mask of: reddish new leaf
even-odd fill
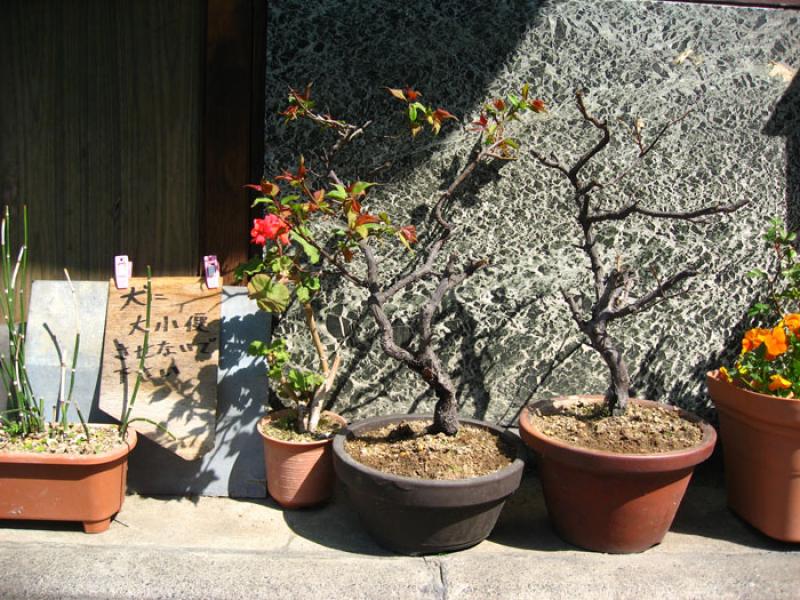
[[[408,242],[413,244],[417,242],[417,234],[416,229],[414,225],[408,225],[400,228],[399,231],[400,235]]]

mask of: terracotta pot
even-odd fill
[[[282,418],[293,412],[290,408],[268,414],[260,420],[258,430],[263,440],[268,494],[284,508],[298,508],[316,505],[327,501],[332,494],[335,479],[331,456],[331,439],[308,442],[295,442],[279,440],[265,435],[260,428],[262,423]],[[346,420],[334,413],[324,410],[323,415],[340,423],[344,429],[347,424]]]
[[[558,534],[568,542],[590,550],[612,553],[641,552],[661,542],[671,525],[689,482],[695,465],[707,459],[712,453],[716,438],[714,429],[690,413],[675,408],[685,418],[699,424],[703,429],[703,439],[699,445],[690,449],[654,454],[621,454],[577,447],[542,434],[532,425],[527,410],[520,415],[520,431],[523,439],[537,454],[539,471],[550,520]],[[579,401],[603,402],[600,396],[571,396],[543,402],[531,407],[546,409]],[[634,400],[640,405],[665,406],[644,400]]]
[[[108,529],[111,521],[123,504],[126,488],[127,460],[137,441],[136,431],[129,429],[125,446],[97,455],[50,455],[38,453],[0,453],[0,519],[82,521],[85,533],[99,533]]]
[[[407,420],[432,419],[432,415],[395,415],[364,420],[352,425],[335,437],[333,445],[334,463],[337,474],[347,490],[352,503],[369,533],[382,546],[398,553],[416,555],[453,551],[472,546],[484,540],[491,533],[507,498],[519,487],[524,464],[525,448],[516,435],[493,425],[472,419],[460,419],[461,423],[467,423],[485,428],[502,437],[516,448],[516,458],[510,465],[494,473],[481,477],[458,480],[427,480],[398,476],[373,469],[354,460],[345,450],[344,443],[348,436],[356,436],[392,423]]]
[[[734,512],[767,535],[783,541],[800,542],[800,400],[767,395],[740,388],[722,379],[715,370],[707,375],[708,390],[719,414],[721,439],[724,459],[728,504]]]

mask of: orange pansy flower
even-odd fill
[[[770,332],[768,329],[754,328],[746,332],[742,341],[742,349],[741,353],[743,354],[756,349],[763,343],[764,339]]]
[[[782,323],[784,325],[794,334],[796,335],[800,329],[800,314],[795,313],[791,313],[784,316]]]
[[[792,386],[792,382],[788,380],[779,375],[772,375],[768,387],[769,391],[774,391],[788,389]]]
[[[763,339],[766,349],[765,359],[769,360],[773,360],[778,356],[787,351],[788,347],[787,337],[785,330],[782,326],[774,327]]]

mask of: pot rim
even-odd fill
[[[719,370],[715,369],[706,373],[707,382],[710,380],[733,389],[738,390],[765,400],[792,405],[800,404],[800,398],[788,398],[760,392],[744,387],[738,386],[731,382],[719,376]]]
[[[79,454],[51,454],[32,452],[0,452],[0,463],[64,465],[69,466],[87,466],[103,464],[125,457],[132,452],[138,442],[138,436],[135,429],[129,426],[124,444],[100,454],[83,455]]]
[[[272,444],[295,448],[315,448],[332,442],[336,434],[326,439],[307,441],[298,441],[282,440],[268,435],[263,432],[261,428],[262,423],[276,419],[294,411],[292,408],[285,408],[272,411],[261,417],[257,423],[256,430],[265,442]],[[348,425],[347,420],[339,414],[326,410],[320,413],[342,423],[342,427],[339,431],[346,429]]]
[[[384,479],[399,486],[429,487],[435,489],[453,489],[478,487],[506,477],[515,470],[520,470],[524,467],[526,449],[521,439],[511,431],[490,423],[476,419],[459,417],[459,423],[475,425],[487,429],[512,444],[516,450],[516,455],[509,465],[483,476],[450,480],[424,479],[397,475],[368,466],[354,459],[344,448],[344,443],[348,436],[354,433],[353,428],[370,430],[394,421],[409,420],[430,420],[434,417],[432,413],[416,414],[397,414],[378,416],[358,421],[349,425],[334,436],[333,441],[334,455],[350,468]]]
[[[529,418],[530,407],[526,407],[519,415],[520,428],[537,441],[535,450],[543,454],[561,457],[569,456],[579,466],[593,464],[610,468],[618,468],[625,464],[625,470],[634,470],[642,472],[653,472],[685,468],[706,460],[712,453],[717,438],[716,429],[696,415],[678,407],[645,399],[631,398],[632,402],[648,405],[655,405],[679,412],[681,417],[699,425],[703,432],[703,437],[697,445],[688,448],[658,453],[635,454],[631,453],[619,453],[576,446],[542,433],[535,427]],[[598,395],[561,396],[541,401],[539,403],[552,403],[559,400],[582,401],[590,400],[599,401],[603,397]]]

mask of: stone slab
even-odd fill
[[[60,348],[65,363],[71,366],[76,328],[75,306],[68,282],[39,280],[32,283],[26,346],[26,363],[31,384],[36,396],[44,398],[47,416],[52,417],[59,390],[61,365],[56,343]],[[80,343],[73,396],[87,420],[92,422],[109,423],[113,420],[98,409],[97,402],[108,290],[108,284],[104,282],[76,281],[74,285],[80,320]],[[77,414],[71,409],[68,416],[70,421],[78,421]]]
[[[136,379],[142,352],[146,328],[147,278],[130,278],[128,289],[118,290],[110,282],[101,378],[100,409],[120,420],[133,398],[133,391],[139,383],[130,425],[143,436],[189,460],[195,459],[214,447],[215,415],[217,400],[217,378],[220,336],[220,289],[208,289],[202,279],[195,277],[155,277],[151,279],[152,295],[149,341],[141,381]]]
[[[245,287],[225,286],[222,291],[220,311],[221,323],[221,342],[218,375],[216,426],[214,448],[195,460],[185,460],[145,438],[141,439],[129,462],[129,486],[140,493],[153,494],[187,494],[262,498],[266,495],[262,444],[255,425],[264,412],[267,401],[266,367],[262,359],[256,359],[247,355],[247,348],[252,340],[268,338],[270,331],[270,318],[249,299]]]

